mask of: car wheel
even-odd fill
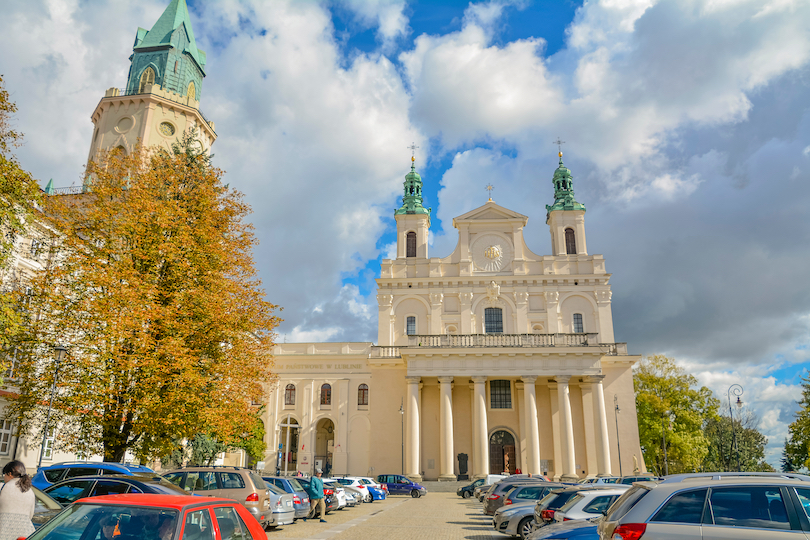
[[[532,533],[532,523],[533,517],[529,516],[521,520],[518,526],[517,530],[522,540],[527,540],[528,536]]]
[[[410,492],[412,498],[418,498],[420,497],[420,493],[418,490],[414,489]]]
[[[462,497],[466,499],[471,498],[472,494],[468,491],[464,491],[462,494]]]

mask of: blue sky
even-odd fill
[[[278,339],[292,341],[376,341],[377,311],[374,279],[393,242],[393,211],[399,204],[412,141],[432,216],[430,256],[449,256],[457,242],[451,219],[485,203],[490,182],[495,202],[530,217],[524,235],[534,253],[550,253],[544,206],[551,202],[557,137],[564,139],[565,164],[572,170],[577,199],[586,205],[588,252],[604,254],[611,279],[616,340],[627,342],[631,354],[669,354],[720,397],[735,382],[745,386],[744,401],[760,418],[760,428],[769,438],[768,459],[776,465],[810,357],[810,287],[806,285],[810,253],[810,28],[810,4],[799,0],[597,0],[585,3],[506,0],[439,2],[395,0],[338,0],[322,1],[198,0],[190,4],[195,37],[209,58],[200,107],[217,123],[216,162],[251,204],[259,244],[255,258],[269,300],[284,307]],[[89,116],[106,88],[124,86],[136,27],[150,27],[166,6],[166,0],[133,2],[58,0],[14,0],[5,4],[0,31],[0,72],[20,110],[16,121],[28,140],[17,156],[36,177],[63,187],[79,182],[93,131]]]

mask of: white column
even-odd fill
[[[410,376],[406,378],[407,387],[405,445],[406,454],[405,463],[405,475],[416,481],[421,481],[420,466],[420,433],[421,429],[420,418],[420,410],[419,389],[420,377]]]
[[[440,473],[439,480],[455,481],[456,477],[454,473],[454,440],[453,421],[452,390],[453,376],[447,377],[438,377],[440,385]]]
[[[597,455],[597,470],[599,476],[611,476],[611,467],[608,430],[606,414],[606,409],[603,390],[603,383],[604,375],[590,377],[593,381],[593,395],[595,423],[594,427]]]
[[[527,444],[527,456],[526,473],[541,474],[540,466],[539,433],[537,410],[535,382],[537,378],[536,376],[524,376],[521,378],[524,383],[524,396],[525,424],[527,428],[526,438]]]
[[[487,379],[485,376],[476,376],[471,378],[474,384],[474,416],[473,421],[476,427],[476,439],[473,444],[476,449],[476,461],[474,464],[474,473],[476,479],[485,477],[489,472],[489,449],[485,384]]]
[[[558,394],[560,418],[562,461],[562,481],[573,481],[579,478],[575,470],[574,441],[572,415],[570,405],[569,388],[568,383],[571,376],[557,376],[556,380],[558,384]]]

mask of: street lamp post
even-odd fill
[[[666,441],[666,433],[669,426],[665,424],[665,418],[669,420],[670,425],[675,418],[674,414],[667,411],[662,417],[662,439],[664,458],[664,476],[668,476],[668,459]]]
[[[731,395],[737,396],[736,405],[738,409],[742,407],[743,403],[740,398],[744,391],[743,387],[738,384],[734,384],[729,387],[727,393],[732,433],[732,446],[736,451],[737,469],[738,473],[741,470],[739,448],[736,438],[736,434],[734,424],[733,413],[731,403]]]
[[[620,476],[623,476],[622,469],[621,451],[620,444],[620,439],[618,421],[618,414],[620,410],[618,403],[618,398],[617,394],[614,394],[614,413],[616,425],[617,448],[618,452],[619,468]]]
[[[46,441],[49,428],[49,424],[51,412],[57,381],[60,365],[66,352],[66,347],[58,345],[53,348],[56,354],[55,365],[56,363],[51,394],[43,432],[43,436],[40,455],[37,468],[41,468],[41,465],[44,454]]]
[[[399,411],[401,418],[401,474],[404,475],[404,401],[401,401],[401,405]]]

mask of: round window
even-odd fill
[[[175,127],[171,123],[167,122],[162,122],[159,126],[159,132],[165,136],[173,136],[175,133]]]

